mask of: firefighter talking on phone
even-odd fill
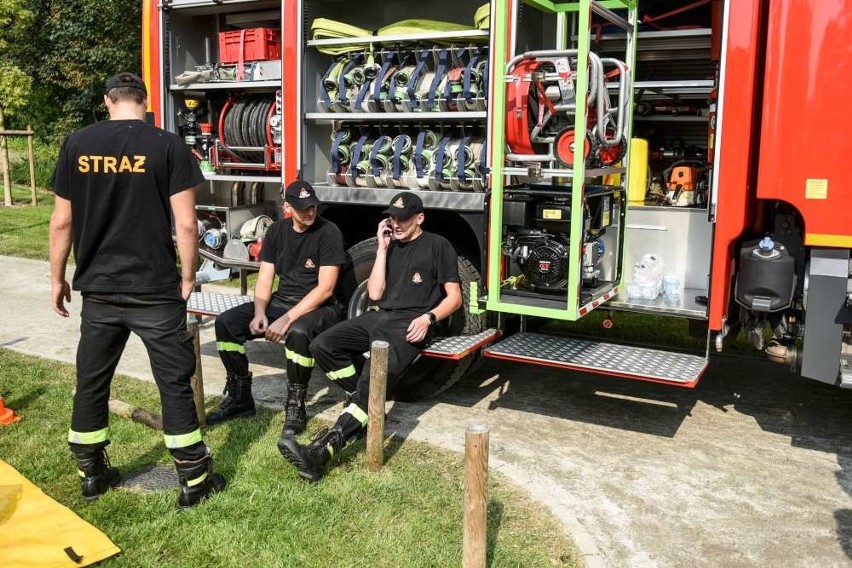
[[[401,192],[393,197],[389,208],[383,212],[390,216],[379,223],[377,231],[377,255],[366,286],[370,300],[378,304],[379,310],[368,311],[355,318],[344,321],[318,335],[310,344],[311,355],[326,375],[354,395],[332,428],[321,430],[308,446],[298,443],[295,438],[283,438],[277,443],[282,455],[297,469],[300,476],[314,483],[322,477],[324,467],[350,440],[359,436],[366,429],[370,375],[370,361],[358,373],[352,359],[369,350],[373,341],[380,340],[389,343],[387,378],[387,391],[390,398],[403,371],[412,364],[430,334],[431,326],[449,316],[462,305],[457,253],[444,237],[422,230],[425,215],[422,201],[415,193]]]

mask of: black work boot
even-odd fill
[[[344,446],[343,432],[338,426],[330,428],[324,428],[317,433],[309,445],[300,444],[292,437],[284,437],[279,440],[277,445],[282,455],[295,467],[301,477],[311,482],[318,482],[323,475],[324,468],[334,455],[338,453]]]
[[[254,416],[256,412],[255,404],[252,395],[251,387],[252,383],[252,373],[245,376],[237,376],[229,373],[226,378],[226,384],[222,394],[227,395],[216,410],[207,415],[207,422],[209,426],[233,418]]]
[[[81,480],[82,499],[89,501],[96,500],[110,488],[118,485],[121,479],[120,474],[116,468],[111,467],[105,449],[100,449],[93,452],[72,452],[76,461],[79,475]]]
[[[282,437],[291,437],[299,434],[303,432],[305,428],[307,419],[305,406],[305,402],[307,393],[307,386],[299,384],[288,384],[287,400],[285,406],[285,419],[282,431]]]
[[[226,483],[224,477],[217,473],[213,473],[212,462],[212,457],[209,453],[200,459],[194,461],[174,460],[180,485],[180,494],[178,500],[178,507],[182,510],[193,507],[209,495],[222,490]]]

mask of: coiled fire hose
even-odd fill
[[[225,103],[220,114],[219,121],[220,144],[225,151],[238,159],[249,161],[263,161],[262,155],[266,146],[274,146],[269,122],[275,112],[275,98],[267,95],[260,95],[241,98],[231,98]],[[262,154],[258,160],[258,153]]]
[[[393,36],[419,34],[431,32],[458,31],[468,31],[474,28],[456,23],[426,19],[412,19],[404,20],[390,24],[379,29],[375,32],[345,23],[325,18],[316,18],[311,25],[311,36],[313,40],[352,38],[360,38],[377,36],[377,41],[381,41],[381,36],[395,35]],[[353,44],[351,45],[325,45],[316,47],[319,52],[335,56],[361,50],[362,44]],[[450,45],[457,43],[451,39],[445,40],[435,40],[436,44]],[[486,38],[467,38],[464,42],[475,41],[486,41]],[[477,29],[487,29],[487,26],[483,28],[477,26]]]

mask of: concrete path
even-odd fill
[[[491,429],[491,467],[515,481],[559,517],[584,554],[587,566],[667,567],[672,566],[851,566],[852,550],[852,393],[794,378],[784,368],[757,360],[713,357],[710,370],[694,390],[490,361],[439,398],[415,404],[395,404],[388,419],[388,431],[462,452],[465,426],[474,421],[486,421]],[[73,363],[78,335],[80,298],[74,294],[71,318],[61,319],[50,310],[48,265],[44,263],[0,256],[0,347]],[[256,399],[280,409],[285,385],[280,347],[253,341],[247,348],[254,364]],[[211,324],[202,328],[202,355],[207,395],[220,393],[225,377],[216,354]],[[338,390],[318,376],[312,381],[309,412],[332,420],[342,407]],[[142,344],[133,338],[123,358],[118,372],[145,380],[152,380]]]

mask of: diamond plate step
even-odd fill
[[[420,351],[421,355],[426,356],[458,360],[465,357],[486,344],[498,338],[502,333],[496,329],[488,329],[478,334],[441,338],[430,344]]]
[[[532,363],[569,369],[613,375],[628,378],[692,387],[696,385],[707,366],[707,360],[703,357],[646,348],[620,345],[589,340],[532,333],[517,333],[483,350],[483,356],[513,361]]]
[[[421,350],[421,355],[425,356],[457,360],[467,356],[486,344],[498,338],[501,334],[500,330],[488,329],[478,334],[440,338]],[[216,316],[229,309],[254,300],[251,296],[232,294],[193,292],[187,303],[187,313],[211,316]]]
[[[203,315],[216,316],[229,309],[254,300],[249,296],[244,296],[232,294],[193,292],[190,297],[187,303],[187,312],[190,313]]]

